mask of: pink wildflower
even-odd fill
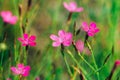
[[[58,35],[59,36],[57,36],[53,34],[50,35],[50,38],[54,41],[52,45],[55,47],[57,47],[61,45],[62,44],[65,46],[70,46],[72,42],[72,33],[68,32],[68,33],[63,30],[59,30]]]
[[[80,41],[82,40],[77,40],[75,44],[76,48],[79,52],[82,52],[84,48],[84,42]]]
[[[21,75],[25,77],[29,75],[30,67],[31,66],[25,66],[22,64],[18,64],[17,67],[11,67],[11,71],[16,75]]]
[[[91,22],[89,26],[86,22],[83,22],[82,24],[82,28],[86,33],[87,31],[88,36],[93,36],[100,31],[97,27],[96,24],[97,23]]]
[[[120,60],[116,60],[115,63],[116,66],[120,66]]]
[[[40,80],[40,78],[38,77],[36,77],[35,80]]]
[[[83,11],[83,8],[81,7],[77,8],[77,6],[76,2],[70,2],[68,5],[65,1],[63,4],[63,6],[70,12],[79,12]]]
[[[28,45],[32,46],[36,46],[36,41],[35,43],[36,37],[37,36],[32,35],[29,37],[28,38],[28,34],[23,34],[23,38],[18,38],[18,39],[22,44],[22,46],[28,46]]]
[[[0,14],[0,16],[4,19],[2,20],[6,23],[12,24],[12,25],[16,24],[17,20],[18,20],[17,16],[13,16],[11,12],[9,11],[2,11]]]
[[[11,78],[7,78],[6,80],[13,80]]]

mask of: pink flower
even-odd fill
[[[38,77],[36,77],[35,80],[40,80],[40,78]]]
[[[28,38],[28,34],[23,34],[23,38],[18,38],[18,39],[22,44],[22,46],[28,46],[28,45],[32,46],[36,46],[36,41],[35,43],[36,37],[37,36],[32,35],[29,37]]]
[[[120,66],[120,60],[116,60],[115,63],[116,66]]]
[[[86,33],[87,31],[88,36],[93,36],[100,31],[97,27],[96,24],[97,23],[91,22],[89,26],[86,22],[83,22],[82,24],[82,28]]]
[[[6,80],[13,80],[11,78],[7,78]]]
[[[30,67],[31,66],[25,66],[22,64],[18,64],[17,67],[11,67],[11,71],[16,75],[21,75],[25,77],[29,75]]]
[[[83,11],[83,8],[81,7],[77,8],[77,6],[76,2],[70,2],[68,5],[65,1],[63,4],[63,6],[70,12],[79,12]]]
[[[77,40],[75,44],[76,48],[79,52],[82,52],[84,48],[84,42],[80,40]]]
[[[4,19],[2,20],[6,23],[12,24],[12,25],[16,24],[17,20],[18,20],[17,16],[13,16],[11,12],[9,11],[2,11],[0,14],[0,16]]]
[[[68,32],[68,33],[63,30],[59,30],[58,35],[59,36],[57,36],[53,34],[50,35],[50,38],[54,41],[52,45],[55,47],[57,47],[61,45],[62,44],[65,46],[70,46],[72,42],[72,33]]]

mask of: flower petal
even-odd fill
[[[55,34],[51,34],[50,36],[50,40],[51,38],[54,42],[55,41],[59,40],[58,36],[54,35]]]
[[[66,33],[64,30],[59,30],[58,34],[60,38],[64,38]]]
[[[77,6],[76,2],[70,2],[69,5],[72,12],[74,12],[77,7]]]
[[[16,75],[19,75],[19,73],[16,67],[12,67],[10,68],[12,72]]]
[[[23,34],[24,38],[24,39],[28,39],[28,34]]]
[[[69,11],[71,11],[71,9],[67,3],[65,1],[63,4],[64,8],[65,8]]]
[[[75,11],[76,12],[80,12],[84,10],[81,6],[80,8],[76,8]]]
[[[70,46],[72,42],[73,41],[71,41],[67,40],[69,41],[64,41],[63,44],[65,46]]]
[[[55,47],[57,47],[61,45],[61,43],[59,42],[53,42],[52,46]]]
[[[80,40],[77,40],[75,44],[76,47],[79,52],[82,52],[84,48],[84,42]]]
[[[32,35],[29,37],[29,41],[33,41],[36,40],[36,36]]]
[[[66,33],[65,39],[68,40],[72,40],[72,33],[68,32],[69,33]]]
[[[87,23],[86,22],[82,22],[82,28],[86,33],[89,29],[89,27]]]
[[[31,46],[36,46],[36,42],[29,42],[27,43]]]

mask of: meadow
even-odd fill
[[[0,0],[0,80],[120,80],[120,40],[120,27],[119,29],[120,23],[120,0]]]

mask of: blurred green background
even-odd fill
[[[49,37],[51,33],[57,34],[58,30],[62,29],[64,30],[66,26],[67,28],[66,21],[69,13],[63,6],[63,2],[77,1],[78,8],[80,6],[84,8],[84,11],[79,13],[73,13],[71,22],[69,25],[69,31],[72,32],[73,28],[74,22],[76,22],[76,30],[80,27],[82,22],[85,21],[89,23],[93,21],[97,23],[97,27],[100,28],[100,32],[95,35],[97,36],[89,38],[95,57],[98,67],[100,68],[104,62],[104,61],[107,56],[107,55],[111,54],[105,66],[105,67],[100,70],[100,80],[105,80],[105,78],[109,75],[112,68],[114,64],[115,60],[120,59],[120,51],[119,47],[120,43],[120,35],[119,37],[120,31],[119,25],[120,19],[120,1],[118,0],[32,0],[32,3],[29,11],[27,11],[27,8],[28,0],[0,0],[0,11],[10,10],[13,14],[18,16],[19,20],[16,25],[13,26],[9,25],[7,27],[7,33],[9,33],[6,38],[7,38],[6,42],[3,42],[2,39],[4,33],[2,29],[7,26],[3,26],[3,22],[1,17],[0,20],[0,44],[5,43],[7,47],[7,49],[3,51],[1,50],[0,57],[4,52],[3,65],[3,71],[0,75],[0,76],[4,76],[3,80],[5,80],[9,77],[13,78],[13,76],[10,71],[10,66],[14,65],[18,62],[15,62],[13,54],[14,55],[16,52],[18,56],[19,54],[19,49],[15,49],[14,44],[13,45],[15,39],[16,41],[17,46],[20,46],[20,44],[17,40],[18,37],[21,36],[20,28],[20,24],[22,23],[26,29],[26,32],[37,36],[37,46],[35,47],[30,47],[28,53],[27,59],[27,63],[26,64],[30,65],[32,70],[31,69],[30,75],[26,78],[29,80],[34,80],[38,76],[43,80],[72,80],[68,74],[67,69],[65,65],[65,63],[60,52],[60,48],[56,48],[52,47],[52,42]],[[91,71],[89,67],[82,61],[77,57],[75,53],[73,53],[80,62],[83,68],[87,71],[88,75],[92,72]],[[117,80],[120,74],[120,68],[117,68],[114,75],[112,80]],[[68,62],[71,66],[76,64],[73,62],[68,54],[66,54]],[[85,59],[92,64],[92,60],[90,55],[84,55]],[[97,80],[96,74],[92,74],[94,75],[91,75],[89,80]],[[20,20],[19,11],[19,6],[21,6],[22,12],[21,10],[22,20]],[[78,73],[75,80],[80,80]],[[78,37],[82,39],[84,34],[79,36]],[[28,19],[28,23],[26,23],[26,19]],[[9,55],[13,56],[10,59]],[[73,50],[71,46],[69,49]],[[113,53],[111,53],[112,48],[113,49]],[[21,57],[23,57],[22,54]]]

